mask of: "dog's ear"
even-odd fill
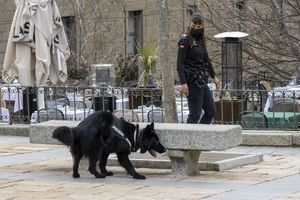
[[[154,124],[152,121],[152,123],[147,125],[144,132],[146,136],[147,135],[148,135],[152,133],[152,130],[154,130]]]
[[[151,128],[154,129],[154,123],[153,121],[150,125]]]

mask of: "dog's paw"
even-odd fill
[[[109,171],[105,173],[107,177],[108,176],[113,176],[113,172]]]
[[[106,175],[107,176],[113,176],[113,172],[105,170],[101,170],[101,173]]]
[[[73,173],[73,178],[80,178],[80,174],[78,173]]]
[[[105,174],[101,173],[102,174],[98,173],[96,173],[94,174],[95,178],[105,178],[107,176]]]
[[[134,175],[133,178],[136,179],[146,179],[146,177],[142,175],[138,174],[136,175]]]

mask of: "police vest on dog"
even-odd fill
[[[126,121],[122,118],[118,118],[114,116],[113,119],[113,123],[111,127],[112,132],[111,136],[107,139],[106,138],[105,142],[107,146],[114,138],[115,137],[126,140],[130,147],[132,152],[133,152],[137,151],[136,146],[137,139],[138,135],[139,128],[138,124],[135,125],[131,123]]]

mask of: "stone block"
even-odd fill
[[[292,133],[293,139],[292,144],[293,142],[293,146],[300,146],[300,131],[296,131]]]
[[[57,140],[52,138],[52,134],[54,130],[58,127],[63,126],[73,127],[77,126],[79,122],[75,121],[62,121],[50,120],[52,121],[48,121],[37,124],[31,124],[29,134],[31,143],[51,144],[62,144]]]
[[[195,175],[199,174],[199,169],[198,162],[201,150],[182,150],[184,151],[178,150],[169,150],[168,153],[169,159],[170,157],[171,163],[172,173],[175,175],[181,175],[188,176]]]
[[[198,166],[200,171],[223,171],[250,164],[254,164],[263,161],[263,155],[257,154],[239,154],[224,152],[201,152],[199,159]],[[169,158],[165,155],[158,155],[158,157],[154,159],[149,155],[145,154],[133,153],[129,155],[129,157],[131,162],[135,168],[143,168],[166,169],[171,169],[171,163]],[[120,165],[115,154],[110,154],[107,164],[109,170],[109,166],[120,166]],[[83,171],[88,169],[88,159],[83,158],[80,162],[79,169]],[[176,152],[175,155],[178,155]],[[179,154],[180,155],[184,154]]]
[[[182,124],[160,123],[155,123],[155,129],[159,137],[162,144],[168,149],[186,150],[195,149],[206,151],[219,150],[223,150],[237,146],[242,143],[242,128],[237,125],[214,125],[192,124]]]
[[[21,124],[14,124],[10,125],[6,124],[1,124],[0,127],[0,135],[5,135],[22,136],[29,136],[29,126],[31,125]]]
[[[277,132],[259,131],[255,132],[251,131],[252,132],[245,132],[244,130],[243,135],[243,141],[242,145],[255,146],[292,146],[293,142],[293,137],[292,133],[286,132]]]
[[[223,160],[215,162],[213,166],[213,170],[218,171],[223,171],[229,169],[246,165],[251,164],[259,163],[259,162],[263,161],[263,155],[252,155],[246,154],[244,155],[240,155],[239,157],[235,157],[230,159]]]

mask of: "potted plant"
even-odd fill
[[[155,79],[158,79],[157,71],[156,71],[159,55],[159,49],[158,47],[154,47],[148,42],[144,42],[143,45],[142,45],[138,43],[136,45],[138,53],[137,55],[139,59],[140,64],[142,68],[142,72],[141,72],[137,83],[137,87],[142,88],[144,89],[138,89],[129,93],[129,108],[131,109],[136,108],[141,105],[144,104],[144,105],[151,101],[154,102],[161,101],[161,96],[162,92],[161,89],[152,89],[156,87],[155,83]],[[145,88],[150,88],[148,89]]]
[[[138,54],[139,58],[141,61],[141,63],[143,70],[139,78],[138,82],[138,86],[145,86],[143,87],[153,86],[154,84],[154,79],[157,78],[156,75],[156,69],[158,61],[159,55],[159,49],[160,48],[151,46],[149,42],[144,42],[143,45],[137,43],[136,47],[137,47]]]
[[[124,56],[120,54],[117,58],[117,65],[115,68],[115,72],[116,86],[122,87],[120,86],[125,86],[125,87],[133,85],[137,83],[138,75],[138,59],[137,55],[133,56],[129,55],[128,56]]]
[[[88,84],[88,80],[87,80],[89,76],[89,68],[87,64],[81,64],[79,67],[76,60],[74,57],[72,57],[67,60],[67,65],[68,79],[65,84],[70,85],[79,86],[77,85],[82,85],[87,86]]]

